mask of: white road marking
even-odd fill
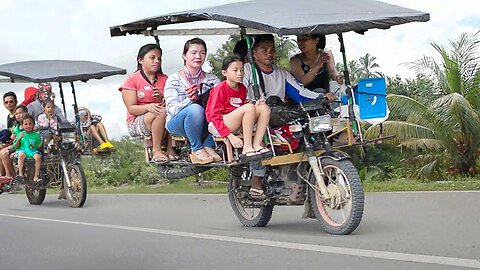
[[[427,255],[403,253],[362,249],[318,245],[276,241],[225,236],[206,234],[167,230],[138,227],[127,226],[97,223],[81,222],[43,218],[4,214],[0,214],[0,216],[23,219],[41,221],[61,223],[88,226],[102,228],[115,229],[138,232],[158,234],[172,236],[227,242],[288,249],[326,253],[341,255],[348,255],[371,258],[400,261],[419,263],[436,264],[448,266],[463,267],[480,269],[480,260],[449,257]]]

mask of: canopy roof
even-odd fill
[[[7,77],[13,82],[17,80],[37,83],[46,82],[64,82],[83,81],[85,82],[90,79],[102,79],[102,78],[114,75],[126,74],[126,70],[119,68],[94,62],[86,61],[56,60],[39,60],[37,61],[28,61],[12,63],[0,65],[0,75]]]
[[[110,28],[111,36],[120,36],[128,34],[162,35],[172,35],[180,33],[171,31],[154,31],[158,26],[198,21],[210,20],[233,24],[243,28],[263,31],[280,35],[311,34],[326,34],[339,33],[351,31],[362,32],[373,28],[386,29],[392,26],[412,22],[424,22],[429,20],[430,14],[372,0],[298,0],[254,0],[223,5],[207,8],[167,14],[144,19]],[[197,34],[194,30],[188,29],[180,34]],[[233,33],[225,31],[219,31],[214,33],[227,35]]]

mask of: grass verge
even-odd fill
[[[127,194],[136,193],[177,193],[206,194],[227,194],[227,182],[207,182],[201,186],[189,179],[168,184],[152,185],[127,185],[119,187],[109,187],[105,188],[97,187],[89,187],[89,193],[104,194],[110,194],[123,193]],[[469,190],[480,190],[480,180],[476,179],[439,181],[435,182],[425,182],[409,179],[395,179],[395,180],[376,182],[367,182],[363,183],[365,192],[385,192],[408,191],[446,191]]]

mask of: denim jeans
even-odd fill
[[[262,166],[261,161],[262,160],[258,160],[250,162],[249,166],[251,171],[254,176],[263,177],[265,176],[266,170],[264,166]]]
[[[199,105],[200,104],[193,103],[184,108],[168,121],[166,125],[166,129],[172,134],[179,135],[187,137],[190,143],[192,151],[196,151],[201,149],[204,147],[209,147],[214,148],[215,144],[211,135],[207,131],[204,108]],[[202,137],[207,139],[202,143]]]

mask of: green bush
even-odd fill
[[[82,158],[82,163],[87,177],[88,185],[105,187],[106,186],[118,186],[126,184],[156,184],[167,180],[160,177],[155,167],[150,165],[145,162],[143,143],[137,140],[132,140],[128,138],[122,138],[121,140],[112,142],[115,145],[116,151],[110,154],[86,157]]]

